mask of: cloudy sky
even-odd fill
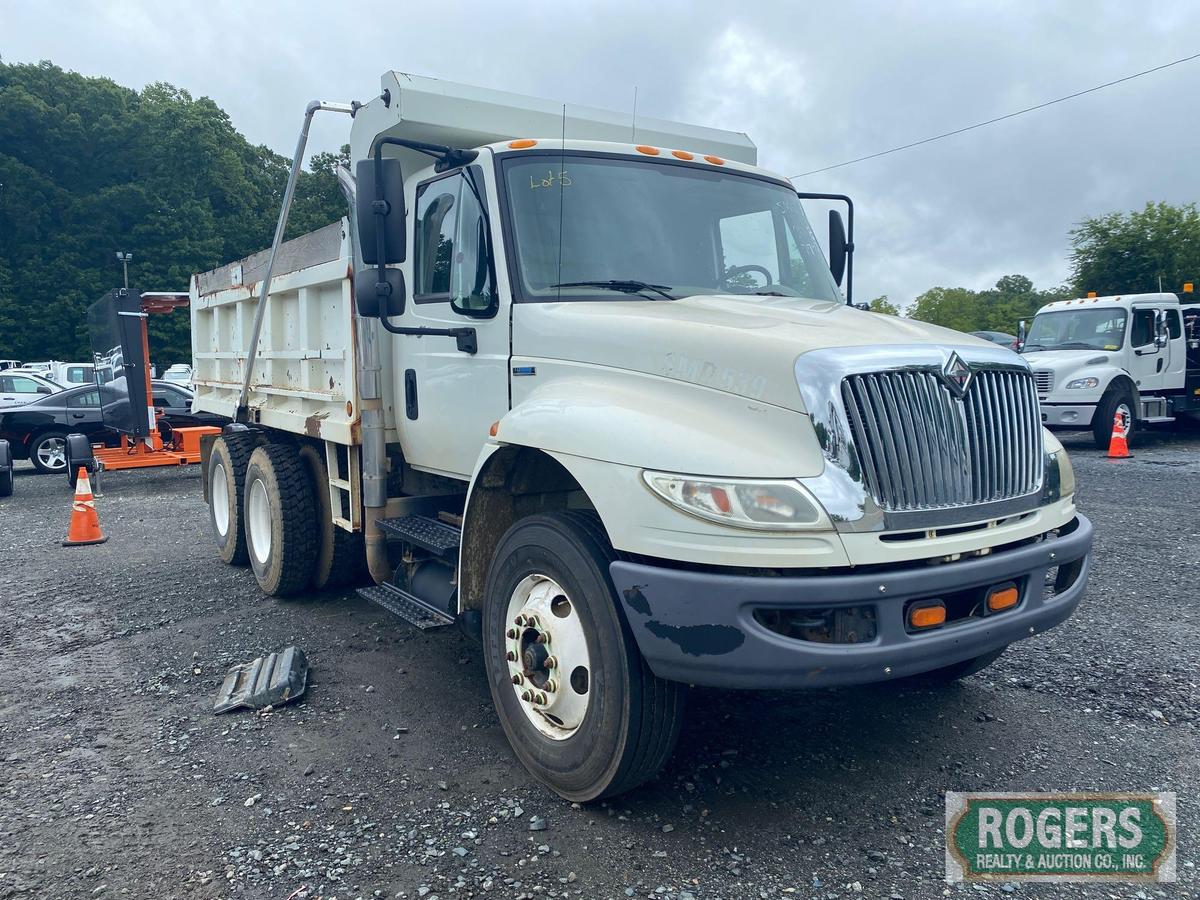
[[[33,4],[19,0],[0,0],[0,54],[7,63],[43,60],[135,87],[163,80],[213,98],[247,137],[289,156],[308,99],[367,100],[378,91],[380,72],[395,69],[593,106],[629,110],[636,86],[639,114],[744,131],[758,144],[761,164],[785,175],[802,173],[1039,103],[1200,51],[1200,4],[1193,2],[903,2],[631,2],[480,3],[326,2],[235,2],[231,0]],[[1023,273],[1045,288],[1069,276],[1069,230],[1082,216],[1139,208],[1148,201],[1189,202],[1200,199],[1200,59],[1066,103],[926,146],[802,179],[801,189],[850,193],[857,203],[856,300],[884,293],[903,303],[932,285],[987,287],[1005,273]],[[332,149],[346,141],[345,122],[331,116],[315,128],[310,150]]]

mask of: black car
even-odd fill
[[[127,400],[103,387],[85,385],[47,396],[26,405],[0,412],[0,438],[10,441],[13,458],[29,459],[38,471],[44,473],[62,473],[66,467],[66,436],[71,433],[83,433],[95,444],[120,445],[120,433],[105,423],[113,420],[116,404],[127,404]],[[156,380],[151,383],[154,403],[164,414],[160,422],[171,428],[207,425],[222,426],[228,422],[227,418],[203,412],[193,413],[191,409],[193,394],[179,385]]]

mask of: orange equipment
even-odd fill
[[[1118,408],[1114,416],[1113,429],[1107,454],[1107,458],[1114,459],[1132,458],[1128,447],[1127,438],[1129,424],[1126,420],[1128,415]]]
[[[107,538],[101,530],[88,475],[85,468],[80,467],[78,471],[75,493],[72,505],[72,513],[67,538],[62,542],[64,546],[91,545],[105,542]]]

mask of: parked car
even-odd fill
[[[974,336],[1011,349],[1016,349],[1017,343],[1017,336],[997,331],[975,331],[970,333]]]
[[[161,380],[182,386],[191,388],[192,376],[192,370],[191,366],[184,364],[177,364],[169,366]]]
[[[71,433],[83,433],[93,442],[114,446],[119,444],[121,434],[106,424],[105,410],[113,407],[126,401],[122,395],[108,388],[87,385],[66,389],[14,409],[0,411],[0,438],[10,441],[13,458],[30,460],[37,471],[44,473],[63,473],[66,466],[66,436]],[[228,418],[205,412],[192,413],[193,393],[178,385],[156,380],[152,384],[155,407],[164,411],[161,422],[170,428],[204,425],[224,426]]]
[[[55,382],[27,370],[17,369],[0,370],[0,410],[26,405],[42,398],[62,391],[63,387]]]
[[[19,368],[22,364],[20,360],[4,359],[0,359],[0,371],[1,371],[13,368]]]

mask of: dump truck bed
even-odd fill
[[[356,378],[354,313],[351,287],[352,253],[348,222],[344,219],[280,245],[257,354],[254,360],[247,404],[251,422],[344,445],[359,444],[360,400]],[[268,252],[264,251],[194,277],[189,292],[196,397],[193,408],[232,417],[236,414]]]

